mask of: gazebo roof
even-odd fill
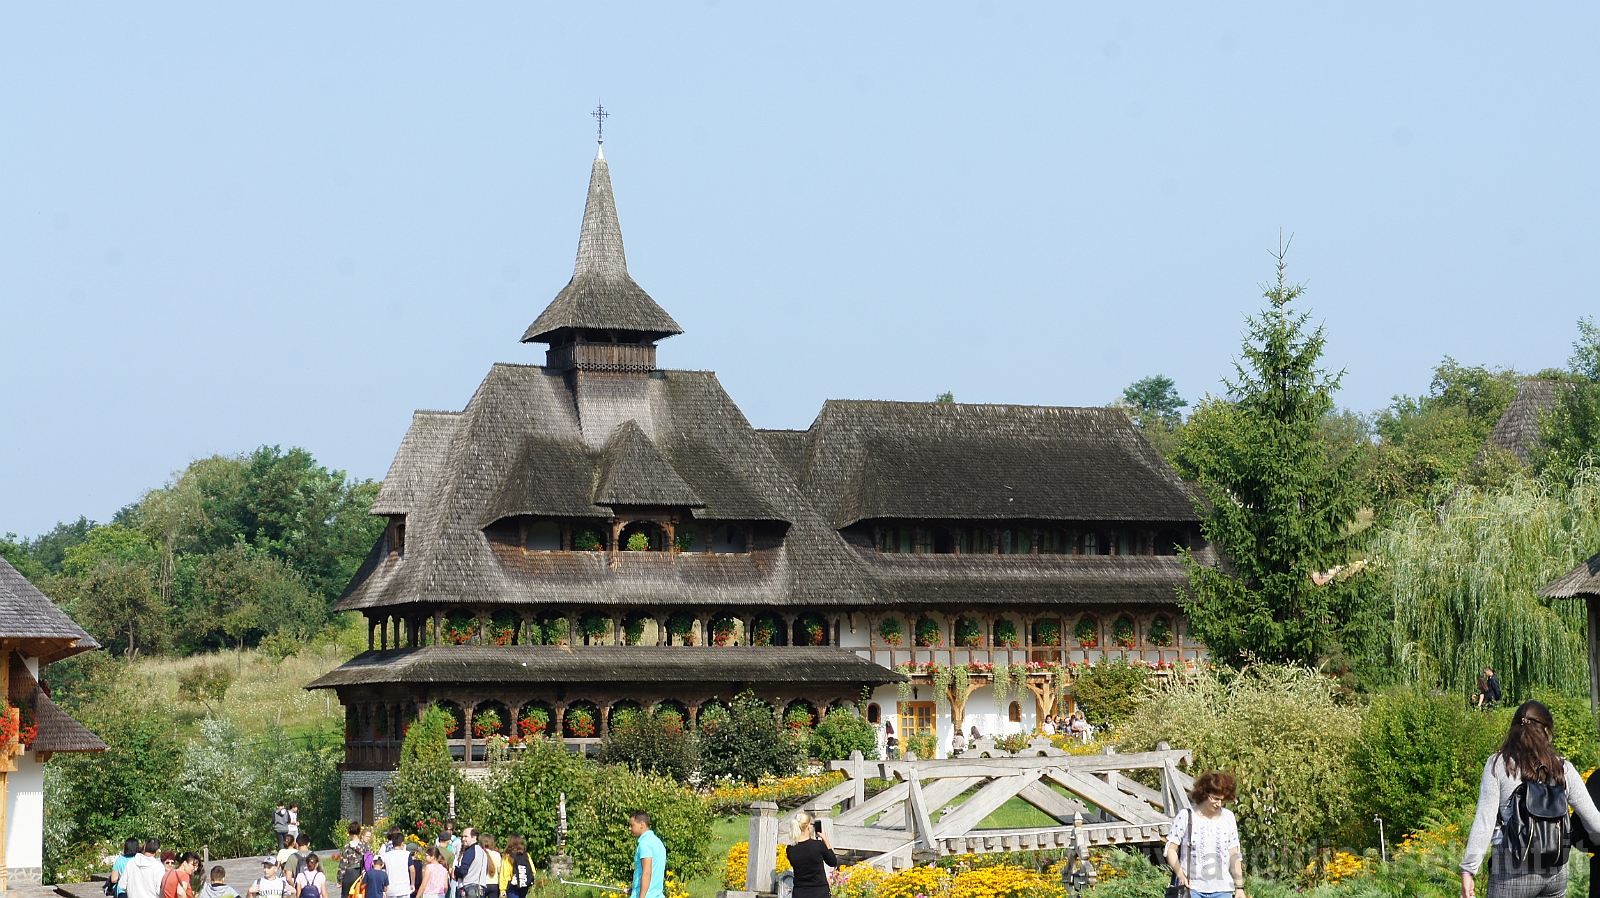
[[[0,557],[0,640],[17,641],[26,653],[39,658],[45,664],[99,647],[98,643],[4,559]]]
[[[1552,598],[1600,597],[1600,554],[1596,554],[1570,571],[1540,589],[1537,594],[1541,597]]]

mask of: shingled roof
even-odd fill
[[[594,160],[573,278],[523,335],[522,342],[554,342],[564,330],[616,330],[643,333],[651,340],[682,333],[682,328],[629,275],[606,161],[601,151]]]
[[[1600,597],[1600,554],[1597,554],[1539,590],[1537,594],[1541,597],[1562,599],[1580,597]]]
[[[60,752],[71,753],[104,752],[108,747],[100,738],[57,706],[42,689],[36,689],[33,699],[37,729],[35,739],[29,746],[31,751],[54,753]]]
[[[1531,450],[1539,441],[1541,416],[1555,408],[1560,382],[1552,380],[1527,378],[1520,383],[1515,396],[1495,425],[1477,458],[1480,462],[1491,447],[1509,452],[1525,465],[1531,463]]]
[[[45,663],[50,663],[100,646],[87,633],[4,559],[0,557],[0,639],[21,641],[25,650]]]
[[[550,683],[729,684],[778,683],[828,685],[877,685],[904,680],[904,676],[842,649],[810,647],[678,647],[670,651],[640,646],[592,646],[576,651],[550,646],[432,646],[366,652],[308,684],[307,689],[334,688],[382,683],[545,685]]]
[[[818,509],[835,528],[878,518],[1097,521],[1198,521],[1194,495],[1120,409],[831,400],[812,425],[801,478]]]

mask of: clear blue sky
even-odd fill
[[[1142,375],[1167,373],[1187,399],[1220,389],[1281,229],[1294,233],[1290,275],[1310,284],[1304,304],[1328,328],[1330,365],[1347,369],[1341,404],[1370,411],[1400,392],[1421,393],[1441,357],[1532,370],[1565,362],[1579,316],[1596,312],[1600,34],[1594,4],[1373,4],[1147,5],[1138,13],[1050,4],[721,4],[569,4],[5,4],[0,11],[0,530],[30,535],[83,513],[102,521],[196,456],[294,444],[357,476],[381,478],[415,408],[461,409],[491,363],[543,360],[517,337],[569,278],[591,158],[596,97],[612,111],[606,142],[632,274],[687,330],[661,345],[662,366],[714,369],[755,426],[806,428],[826,397],[924,400],[951,389],[959,401],[1101,405]]]

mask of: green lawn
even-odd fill
[[[691,880],[687,885],[691,898],[712,898],[716,892],[722,889],[721,872],[723,861],[732,845],[748,839],[750,817],[746,816],[719,817],[714,820],[710,853],[713,871],[709,876]]]

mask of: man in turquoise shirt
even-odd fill
[[[628,892],[628,898],[665,898],[664,883],[667,860],[667,852],[660,838],[650,829],[651,821],[650,814],[638,809],[630,815],[629,827],[632,834],[638,839],[634,862],[634,875],[631,888]]]

